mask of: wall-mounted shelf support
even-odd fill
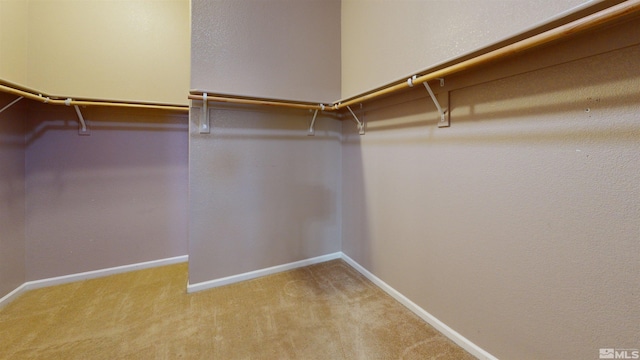
[[[326,109],[325,108],[324,104],[319,104],[320,108],[321,109],[316,109],[315,111],[308,130],[308,136],[313,136],[315,135],[315,131],[314,127],[318,112],[320,110],[324,111]]]
[[[79,135],[90,135],[90,132],[87,126],[86,120],[84,118],[78,106],[74,105],[75,110],[78,116],[80,124],[79,129]]]
[[[78,106],[79,105],[73,105],[77,115],[78,116],[79,124],[78,134],[81,135],[90,135],[90,131],[88,129],[87,124]],[[73,100],[71,98],[67,98],[64,102],[66,106],[71,106]]]
[[[210,126],[208,106],[208,100],[207,95],[209,95],[205,92],[202,96],[202,108],[199,127],[199,133],[202,134],[209,134],[210,132]]]
[[[357,117],[350,107],[351,106],[346,106],[349,111],[355,120],[357,124],[357,127],[360,135],[364,135],[365,133],[364,122],[364,118],[361,120]],[[361,109],[362,108],[362,104],[360,104]]]
[[[426,81],[423,84],[428,92],[438,111],[440,115],[440,119],[438,123],[438,127],[449,127],[450,125],[449,117],[447,109],[444,109],[441,107],[439,102],[432,90]],[[440,79],[441,83],[441,87],[443,85],[444,79]],[[448,97],[448,91],[447,93],[447,99]]]
[[[314,126],[317,115],[319,110],[316,109],[314,112],[313,118],[312,118],[309,129],[308,130],[308,136],[313,136],[315,135],[315,131]]]
[[[445,92],[446,96],[446,102],[444,110],[437,98],[430,87],[426,80],[423,84],[428,92],[438,111],[440,115],[440,119],[438,123],[438,127],[450,127],[450,122],[449,113],[447,110],[449,102],[449,92],[447,91]],[[407,84],[410,88],[414,86],[414,81],[417,79],[417,75],[415,75],[407,79]],[[441,87],[444,87],[445,78],[438,78]]]
[[[24,98],[21,96],[20,96],[5,106],[1,109],[0,108],[0,113],[4,112],[6,110],[19,101]]]
[[[479,66],[485,65],[513,55],[523,51],[535,48],[588,30],[640,12],[640,0],[627,0],[605,9],[552,28],[536,34],[522,39],[518,39],[521,35],[503,41],[506,45],[493,44],[483,49],[474,50],[480,55],[467,54],[456,59],[452,59],[450,65],[441,68],[440,66],[424,70],[423,74],[413,76],[405,81],[393,82],[376,90],[366,92],[354,97],[337,101],[327,106],[327,111],[337,111],[347,108],[356,121],[360,135],[365,133],[364,122],[359,119],[349,106],[368,101],[413,87],[417,84],[424,84],[438,110],[440,117],[438,127],[450,127],[450,92],[444,89],[436,97],[426,81],[439,81],[441,87],[444,87],[445,77]],[[290,108],[316,110],[321,107],[311,103],[277,99],[240,97],[231,95],[210,93],[210,101],[249,105],[286,107]],[[203,112],[200,125],[201,133],[208,133],[209,123],[206,104],[207,94],[193,89],[188,98],[194,100],[204,100]],[[16,92],[0,84],[0,89],[16,95],[26,94],[20,91]],[[313,127],[314,119],[308,133],[313,133]],[[55,104],[59,104],[59,100],[50,100]],[[34,99],[30,94],[25,96],[30,99]],[[343,118],[344,113],[340,113],[338,117]],[[507,40],[515,41],[507,44]],[[39,97],[34,97],[42,102]]]

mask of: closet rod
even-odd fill
[[[418,75],[413,81],[414,86],[419,84],[469,69],[473,67],[483,65],[496,60],[513,55],[526,50],[596,27],[639,11],[640,7],[640,0],[628,0],[621,3],[584,17],[514,43],[489,52],[424,75]],[[335,109],[340,109],[398,91],[409,88],[409,84],[405,81],[367,94],[339,101],[334,105]]]
[[[238,104],[247,105],[275,106],[300,109],[317,110],[331,110],[328,106],[324,106],[321,104],[312,104],[301,102],[284,101],[264,99],[252,99],[240,97],[235,97],[230,95],[212,94],[208,92],[207,100],[211,101]],[[193,94],[197,91],[191,91],[193,92],[187,97],[192,100],[203,100],[203,95]],[[197,93],[201,93],[199,90]]]
[[[416,75],[410,85],[408,81],[396,82],[389,84],[378,90],[363,93],[354,97],[339,100],[330,105],[316,104],[270,99],[254,99],[222,94],[209,94],[208,100],[220,102],[250,105],[262,105],[314,110],[338,110],[402,90],[439,78],[454,74],[474,67],[484,65],[497,60],[579,33],[640,11],[640,0],[628,0],[618,4],[530,37],[446,67],[420,75]],[[206,91],[192,90],[188,98],[194,100],[203,100],[202,94]]]
[[[56,97],[52,98],[46,95],[40,94],[36,94],[12,87],[0,84],[0,91],[44,103],[56,105],[63,105],[70,106],[74,105],[79,106],[93,106],[116,107],[141,108],[148,109],[154,109],[178,111],[187,111],[189,110],[188,106],[170,105],[154,104],[130,102],[102,101],[78,100],[62,100]]]

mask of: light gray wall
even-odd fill
[[[206,90],[219,93],[318,102],[332,102],[340,98],[340,0],[220,0],[216,1],[192,0],[191,89]]]
[[[2,297],[15,289],[25,281],[25,178],[25,124],[27,113],[26,101],[23,100],[0,114],[0,297]],[[15,96],[0,93],[0,108],[15,100]]]
[[[26,249],[27,281],[183,255],[187,254],[187,153],[188,149],[187,114],[156,111],[90,107],[82,110],[89,123],[91,136],[78,136],[77,116],[72,108],[32,103],[27,138],[26,163]]]
[[[341,221],[340,215],[341,125],[337,120],[318,115],[316,137],[305,136],[313,113],[307,111],[272,108],[232,107],[210,102],[211,134],[198,134],[201,102],[194,102],[191,115],[189,161],[189,247],[190,263],[189,282],[193,284],[340,251]],[[333,0],[270,0],[236,1],[192,1],[192,61],[191,88],[250,96],[329,102],[340,96],[340,2]]]
[[[639,20],[601,32],[589,34],[566,45],[556,45],[495,65],[445,80],[451,103],[451,128],[438,129],[435,108],[422,89],[365,105],[367,135],[358,136],[352,123],[343,123],[343,252],[455,330],[500,359],[597,359],[599,347],[638,348],[640,336],[640,240],[640,45]]]
[[[341,221],[340,211],[341,151],[341,123],[334,119],[318,116],[315,137],[305,136],[312,115],[308,111],[271,109],[225,108],[210,109],[212,134],[198,134],[198,124],[201,109],[195,108],[191,114],[189,194],[189,282],[193,284],[283,264],[340,251]]]

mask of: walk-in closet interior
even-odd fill
[[[164,1],[0,0],[0,327],[4,310],[29,290],[139,269],[188,262],[184,296],[329,260],[343,260],[467,352],[480,359],[566,359],[639,358],[640,339],[640,0],[397,0],[168,0]]]

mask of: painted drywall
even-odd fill
[[[638,117],[640,110],[640,24],[638,20],[598,32],[456,77],[445,79],[450,96],[451,128],[436,128],[438,116],[432,102],[420,89],[366,105],[367,135],[358,136],[352,123],[343,123],[343,251],[431,314],[499,359],[597,359],[600,348],[639,348],[640,286],[640,128]],[[598,51],[604,54],[587,56]]]
[[[77,117],[73,108],[31,103],[27,133],[26,166],[26,276],[29,281],[178,256],[187,254],[187,203],[188,149],[187,114],[137,109],[123,109],[90,107],[81,109],[91,132],[91,136],[79,136]]]
[[[192,108],[189,159],[189,283],[194,284],[293,262],[340,251],[341,221],[340,211],[341,153],[341,122],[319,115],[316,124],[316,134],[313,138],[306,135],[311,115],[308,111],[217,107],[210,110],[212,133],[198,134],[200,108]]]
[[[216,1],[194,0],[192,4],[192,56],[191,88],[226,94],[317,102],[332,102],[340,98],[340,0],[255,0],[247,1],[225,0]]]
[[[21,102],[0,113],[0,298],[17,288],[25,281],[25,138],[26,102]],[[15,97],[0,93],[0,108],[16,99]]]
[[[342,0],[342,63],[342,98],[346,98],[412,75],[424,69],[506,38],[558,14],[588,1],[582,0],[559,0],[555,1],[541,0],[504,0],[498,1],[438,0],[416,1]]]
[[[0,296],[27,281],[187,254],[187,114],[84,108],[84,115],[93,124],[91,137],[78,136],[76,115],[71,108],[56,108],[23,101],[0,115],[1,208],[0,213]],[[22,1],[2,0],[0,4],[0,78],[51,93],[70,96],[163,102],[185,104],[188,90],[190,31],[189,1]],[[12,96],[1,95],[0,107],[13,100]],[[29,129],[24,128],[28,119]]]
[[[25,84],[27,80],[27,54],[28,32],[28,2],[23,0],[2,0],[0,3],[0,79],[2,79],[21,84]]]
[[[313,114],[308,111],[224,106],[218,103],[210,103],[211,134],[198,134],[201,104],[195,103],[191,113],[189,163],[189,247],[190,263],[189,282],[194,284],[340,251],[340,196],[341,126],[339,121],[319,114],[315,138],[305,136]],[[291,0],[253,1],[225,1],[192,1],[192,59],[191,88],[250,96],[317,101],[333,101],[340,95],[340,4],[334,0],[295,1]]]
[[[28,0],[28,73],[26,85],[48,93],[64,96],[159,102],[177,104],[187,104],[189,82],[190,24],[189,0],[169,0],[165,1],[143,0],[116,1],[102,0],[93,1],[73,0]]]

